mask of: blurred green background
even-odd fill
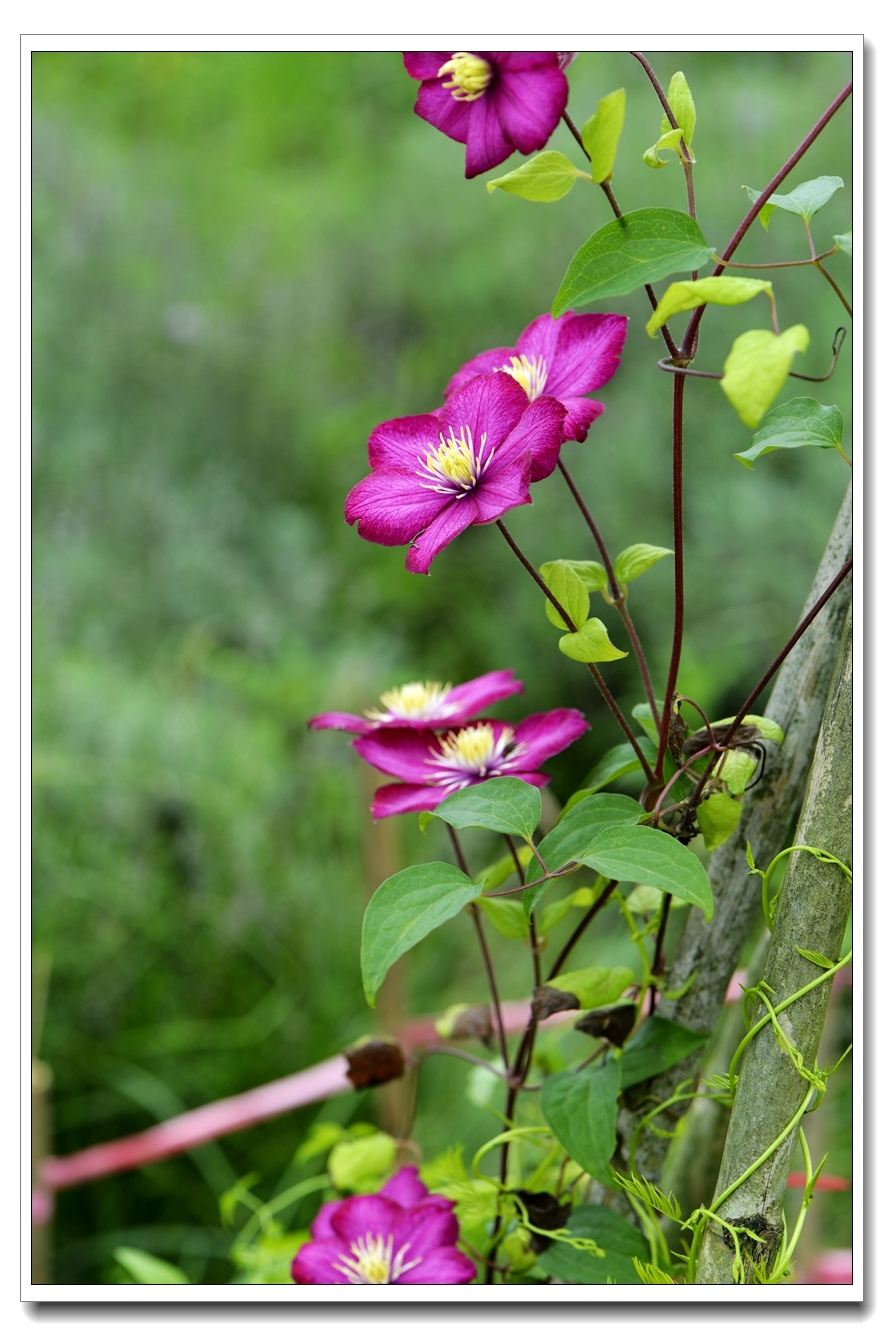
[[[365,438],[378,421],[435,407],[452,372],[484,347],[509,344],[551,302],[573,251],[611,216],[601,192],[582,182],[557,206],[534,205],[463,179],[463,149],[411,114],[416,89],[395,53],[52,53],[33,61],[34,577],[34,932],[41,1056],[52,1068],[53,1149],[63,1154],[302,1068],[335,1052],[377,1023],[363,1002],[358,965],[360,918],[367,894],[365,779],[344,735],[306,733],[306,718],[323,709],[363,709],[391,684],[426,677],[455,682],[508,666],[525,682],[524,700],[499,708],[503,718],[569,703],[586,711],[593,730],[549,766],[560,802],[618,736],[583,667],[561,657],[538,595],[493,529],[471,529],[437,559],[430,579],[404,573],[404,551],[365,544],[341,519],[345,493],[366,471]],[[715,717],[732,711],[794,625],[847,482],[836,453],[782,452],[748,471],[732,458],[751,438],[713,381],[687,385],[687,626],[681,685]],[[193,1281],[225,1281],[231,1273],[216,1200],[238,1175],[257,1169],[267,1197],[317,1110],[298,1112],[185,1157],[62,1194],[54,1223],[54,1280],[71,1284],[119,1279],[111,1252],[124,1242],[179,1261]],[[698,217],[709,243],[722,249],[747,207],[742,185],[762,188],[851,74],[848,54],[648,54],[664,83],[683,68],[695,95]],[[636,541],[670,545],[669,378],[654,365],[665,349],[643,333],[648,307],[642,291],[606,305],[632,319],[621,370],[601,392],[608,412],[566,455],[614,552]],[[627,54],[583,54],[569,70],[572,115],[581,125],[602,95],[623,85],[629,102],[614,184],[622,208],[684,205],[681,170],[648,171],[640,155],[656,139],[661,111],[641,69]],[[468,923],[449,924],[408,959],[403,983],[410,1015],[485,996]],[[463,1099],[461,1074],[437,1058],[422,1081],[415,1134],[428,1153],[495,1134],[495,1120]],[[558,474],[507,521],[532,560],[597,555]],[[795,269],[775,274],[781,327],[805,322],[813,341],[797,369],[821,375],[844,310],[818,273]],[[814,226],[818,250],[850,225],[850,115],[841,111],[787,184],[829,173],[846,181]],[[634,587],[630,603],[661,690],[668,654],[672,564],[662,561]],[[735,335],[768,320],[758,303],[706,314],[698,366],[719,370]],[[756,223],[739,254],[745,262],[804,257],[801,220],[777,212],[766,235]],[[506,997],[528,994],[528,961],[521,944],[495,939]],[[615,923],[603,922],[580,961],[631,959]],[[849,417],[850,339],[835,375],[817,394]],[[411,862],[446,854],[407,817],[397,833]],[[641,699],[632,658],[608,666],[605,677],[627,707]],[[335,1100],[322,1117],[377,1117],[373,1100]],[[830,269],[849,288],[850,261],[836,254]],[[573,155],[573,140],[560,128],[550,145]],[[790,380],[780,401],[814,389]],[[309,1223],[315,1199],[290,1218]],[[474,840],[475,857],[500,852]]]

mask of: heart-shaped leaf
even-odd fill
[[[843,433],[843,417],[837,406],[821,404],[813,398],[802,396],[789,401],[768,413],[761,427],[753,436],[750,448],[734,456],[751,470],[754,462],[763,455],[775,450],[811,447],[840,449]]]
[[[609,1052],[604,1062],[580,1072],[562,1071],[555,1073],[544,1082],[540,1097],[541,1111],[552,1131],[570,1157],[599,1182],[613,1186],[609,1163],[616,1147],[617,1098],[621,1084],[619,1056]]]
[[[606,830],[597,835],[583,852],[580,860],[603,875],[619,882],[647,883],[678,896],[702,909],[708,922],[713,917],[713,901],[711,888],[705,868],[695,854],[670,835],[648,826],[624,826]]]
[[[578,177],[587,175],[576,168],[565,155],[556,151],[544,151],[524,164],[501,177],[487,182],[488,193],[500,189],[531,201],[542,202],[553,202],[565,196],[570,190]]]
[[[771,331],[757,330],[748,331],[737,338],[725,363],[721,387],[745,424],[753,428],[757,427],[786,380],[795,352],[806,352],[810,339],[809,331],[802,325],[795,325],[778,336]]]
[[[618,649],[614,646],[603,623],[597,618],[589,618],[577,632],[566,634],[559,639],[559,650],[568,657],[579,662],[592,663],[613,661],[627,656],[626,652]]]
[[[502,833],[521,836],[529,841],[540,820],[541,808],[540,792],[535,786],[512,776],[503,776],[494,778],[458,791],[446,798],[435,810],[434,814],[456,828],[478,827]]]
[[[788,194],[774,194],[769,197],[759,214],[763,227],[767,229],[771,215],[778,208],[801,217],[808,222],[844,184],[840,177],[823,176],[803,183]],[[762,192],[743,186],[753,204],[758,199]]]
[[[693,281],[681,281],[671,284],[663,295],[651,317],[646,324],[646,331],[651,337],[674,315],[709,303],[726,306],[733,306],[747,302],[761,292],[772,294],[771,281],[723,276],[711,276]]]

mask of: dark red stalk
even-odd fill
[[[662,778],[664,757],[668,746],[669,723],[680,661],[684,628],[684,557],[683,534],[683,414],[685,377],[675,376],[673,383],[673,519],[674,561],[674,616],[672,650],[666,687],[655,776],[658,780]]]

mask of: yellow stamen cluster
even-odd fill
[[[543,392],[548,376],[548,368],[545,360],[542,355],[530,358],[523,354],[511,357],[509,366],[495,368],[496,371],[503,371],[512,376],[524,389],[530,400],[533,400]]]
[[[443,685],[438,682],[412,682],[392,689],[382,694],[380,698],[384,710],[369,710],[365,712],[367,718],[380,721],[387,721],[392,717],[417,720],[435,718],[444,707],[445,700],[452,687],[450,682]]]
[[[491,724],[478,724],[465,727],[454,733],[440,739],[439,759],[449,766],[483,776],[491,764],[497,761],[510,749],[515,736],[512,728],[506,725],[496,740]]]
[[[471,102],[482,96],[491,80],[493,72],[491,66],[480,57],[468,52],[455,52],[450,59],[441,66],[438,72],[438,78],[448,74],[453,77],[442,86],[450,91],[454,100]]]
[[[454,483],[464,494],[474,486],[484,465],[490,461],[493,451],[489,453],[488,460],[483,459],[487,433],[482,434],[478,454],[475,450],[470,426],[465,425],[456,436],[453,428],[449,428],[448,439],[440,431],[440,445],[426,453],[425,466],[420,472],[430,481],[421,485],[442,492],[451,492],[450,484]]]
[[[344,1254],[339,1254],[340,1261],[333,1266],[345,1276],[348,1283],[361,1285],[388,1284],[395,1282],[402,1274],[418,1264],[422,1259],[418,1258],[408,1263],[404,1263],[404,1255],[410,1245],[407,1241],[393,1258],[393,1236],[389,1234],[385,1240],[379,1233],[375,1238],[369,1231],[350,1245],[352,1259]]]

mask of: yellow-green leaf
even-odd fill
[[[643,161],[649,166],[656,169],[668,165],[668,160],[659,156],[660,150],[670,149],[680,153],[680,144],[683,136],[680,128],[668,128],[666,132],[662,134],[659,140],[643,154]]]
[[[736,749],[728,751],[725,759],[717,773],[726,784],[731,794],[739,796],[743,793],[751,780],[759,764],[757,757],[752,753]]]
[[[585,124],[582,131],[582,141],[592,161],[592,180],[600,184],[608,180],[613,172],[617,148],[625,117],[626,95],[622,87],[601,99],[594,114]]]
[[[625,585],[636,579],[663,557],[673,554],[672,550],[647,544],[635,544],[625,549],[617,556],[614,566],[615,575],[619,583]]]
[[[704,838],[706,849],[710,851],[716,848],[727,840],[737,827],[742,810],[742,804],[726,793],[714,793],[697,808],[697,819]]]
[[[669,104],[675,117],[687,147],[690,148],[696,123],[696,110],[684,72],[678,71],[671,78],[667,96]],[[669,128],[668,117],[664,117],[661,126],[661,135]]]
[[[692,281],[680,281],[670,284],[646,325],[646,331],[652,337],[671,316],[708,303],[730,306],[744,303],[761,292],[772,294],[771,281],[721,276],[704,278]]]
[[[589,611],[589,593],[586,585],[568,561],[558,560],[541,565],[540,574],[553,594],[578,628],[586,621]],[[553,624],[564,631],[570,629],[551,602],[547,600],[545,604],[546,615]]]
[[[557,976],[549,980],[549,985],[563,992],[571,992],[576,996],[582,1009],[590,1009],[612,1003],[619,999],[625,989],[634,982],[634,973],[630,968],[622,966],[610,967],[595,966]]]
[[[626,653],[616,648],[610,640],[604,624],[597,618],[589,618],[577,632],[562,636],[559,641],[559,648],[563,654],[579,662],[590,663],[611,661],[626,657]]]
[[[327,1163],[328,1172],[336,1189],[359,1192],[374,1191],[392,1166],[397,1147],[396,1141],[387,1133],[381,1131],[353,1141],[338,1143],[332,1150]]]
[[[750,330],[737,338],[726,361],[721,387],[745,424],[755,429],[786,381],[795,353],[806,351],[811,338],[805,325],[795,325],[778,336],[767,330]]]
[[[556,151],[544,151],[521,166],[499,178],[487,182],[488,193],[500,189],[534,202],[553,202],[565,196],[571,189],[578,176],[587,176],[575,167],[565,155]]]

